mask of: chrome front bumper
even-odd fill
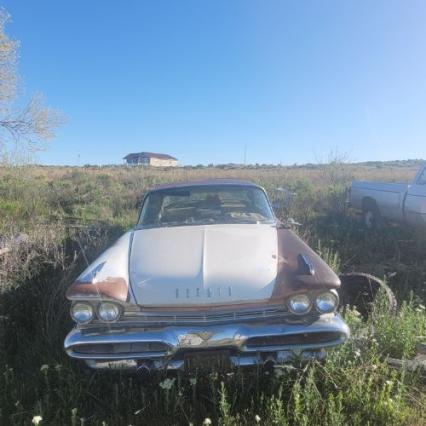
[[[65,339],[64,346],[67,353],[70,357],[83,360],[92,368],[126,369],[136,369],[142,365],[149,365],[149,369],[184,369],[184,355],[197,351],[220,350],[229,350],[231,365],[237,367],[263,364],[267,362],[280,363],[289,362],[296,354],[302,358],[321,358],[325,355],[323,349],[341,344],[350,336],[349,328],[337,313],[323,316],[308,324],[266,323],[257,324],[243,323],[196,326],[168,326],[161,328],[144,328],[114,329],[98,331],[74,328]]]

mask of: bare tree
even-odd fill
[[[4,9],[0,9],[0,163],[15,161],[23,155],[27,156],[41,150],[45,149],[47,140],[54,137],[54,130],[63,122],[63,118],[55,111],[44,105],[41,95],[37,95],[30,99],[24,107],[19,108],[15,106],[18,85],[17,62],[19,42],[9,38],[5,31],[5,27],[11,17]]]

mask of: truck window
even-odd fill
[[[425,168],[420,175],[420,177],[418,179],[417,184],[420,185],[426,185],[426,168]]]

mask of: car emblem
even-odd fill
[[[190,333],[180,335],[178,338],[179,344],[182,347],[197,347],[202,346],[207,343],[211,338],[213,335],[213,333],[207,332],[193,332],[195,333],[188,332]]]
[[[198,333],[194,333],[196,334],[204,341],[206,341],[210,339],[212,337],[213,333],[209,332],[200,332]]]

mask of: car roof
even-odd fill
[[[160,190],[179,188],[193,187],[202,186],[227,186],[225,185],[234,186],[247,186],[261,188],[260,186],[250,181],[241,180],[237,179],[229,179],[217,178],[215,179],[196,180],[190,181],[186,181],[164,184],[153,187],[149,192]]]

